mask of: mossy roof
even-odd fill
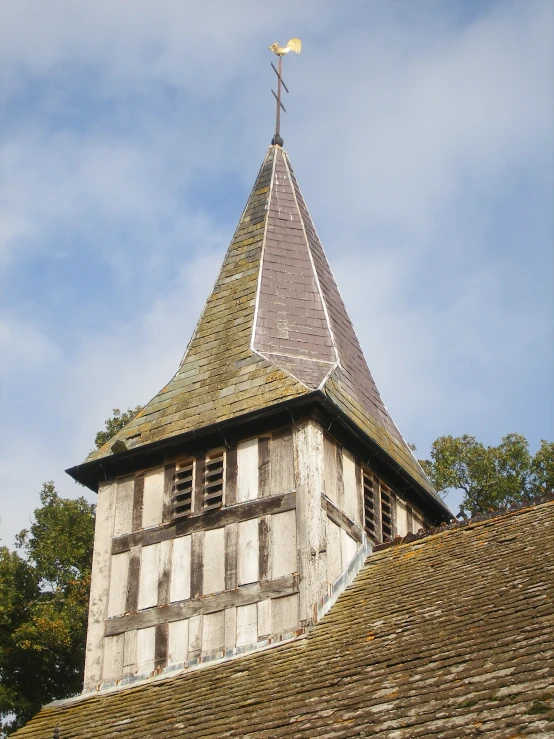
[[[396,546],[370,555],[354,582],[345,590],[327,615],[304,638],[264,651],[147,684],[47,707],[14,735],[19,739],[49,739],[58,724],[60,739],[155,738],[246,737],[250,739],[380,737],[384,739],[487,737],[554,737],[554,503],[547,503]]]

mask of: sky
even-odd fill
[[[145,404],[173,376],[210,290],[273,133],[274,113],[270,44],[300,37],[302,54],[285,58],[283,76],[289,88],[281,134],[381,395],[405,438],[426,458],[436,437],[468,433],[491,445],[510,432],[524,433],[534,452],[542,439],[553,440],[554,114],[554,3],[550,0],[314,0],[270,2],[206,0],[0,0],[0,544],[12,545],[15,534],[30,523],[43,481],[53,480],[61,495],[96,497],[72,481],[63,470],[84,460],[111,410]]]

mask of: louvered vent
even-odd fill
[[[376,507],[377,493],[377,480],[373,475],[364,471],[363,474],[364,500],[364,510],[365,528],[368,535],[372,540],[377,541],[378,537],[378,520]]]
[[[383,540],[387,538],[392,540],[393,536],[393,500],[392,491],[387,487],[382,482],[380,486],[381,499],[382,534]]]
[[[221,452],[206,458],[204,482],[204,497],[203,506],[204,510],[209,510],[221,507],[223,503],[224,458],[224,453]]]
[[[194,478],[194,461],[189,461],[177,464],[175,474],[175,478],[173,492],[173,518],[177,518],[189,516],[192,510],[193,476]]]

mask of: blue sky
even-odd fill
[[[274,110],[269,45],[298,35],[304,42],[302,55],[285,61],[285,79],[291,91],[281,133],[381,394],[403,434],[424,457],[438,435],[470,433],[490,445],[509,432],[525,433],[534,451],[542,438],[553,439],[554,113],[554,4],[549,0],[498,1],[430,0],[315,1],[268,3],[255,0],[195,3],[182,0],[6,0],[0,6],[1,141],[0,166],[0,372],[2,417],[0,444],[1,540],[8,544],[30,520],[42,482],[51,478],[64,496],[83,493],[62,471],[84,459],[111,409],[146,403],[174,373],[210,289],[273,132]]]

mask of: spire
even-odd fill
[[[270,146],[215,283],[176,375],[124,429],[88,459],[87,463],[119,453],[124,444],[127,450],[141,447],[299,399],[316,393],[319,399],[344,417],[383,451],[385,456],[431,494],[435,494],[385,407],[370,372],[286,153],[279,145]]]

